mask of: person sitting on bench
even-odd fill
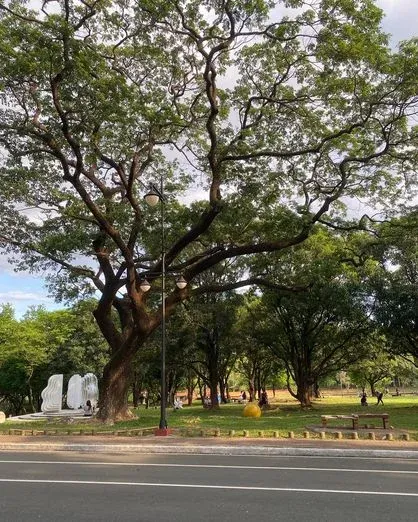
[[[176,397],[173,405],[175,410],[182,409],[183,407],[183,403],[181,399]]]
[[[84,411],[84,416],[92,416],[94,412],[94,409],[92,405],[90,400],[87,400],[85,405],[83,409]]]
[[[260,408],[264,407],[268,405],[268,396],[266,391],[263,387],[262,391],[258,404]]]
[[[363,393],[361,397],[361,406],[368,406],[367,397],[366,393]]]
[[[240,397],[238,398],[238,402],[241,403],[245,403],[247,399],[247,396],[245,391],[241,391]]]

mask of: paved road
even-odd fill
[[[110,455],[66,453],[26,453],[0,452],[0,521],[15,522],[41,520],[45,522],[73,521],[174,522],[202,521],[206,522],[285,521],[383,521],[415,522],[418,518],[418,460],[308,457],[237,457],[202,455]]]

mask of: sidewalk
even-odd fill
[[[162,437],[149,436],[145,437],[101,436],[61,436],[57,435],[45,436],[19,436],[1,435],[0,440],[0,451],[43,451],[47,452],[64,451],[71,451],[97,453],[180,454],[197,454],[265,456],[289,456],[354,457],[401,458],[418,459],[418,442],[351,440],[286,439],[258,438],[223,438],[219,437],[195,438],[186,438],[174,436]]]

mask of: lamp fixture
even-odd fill
[[[185,288],[187,286],[187,282],[185,278],[183,276],[179,276],[176,281],[176,285],[180,290]]]
[[[157,191],[152,188],[151,188],[149,192],[145,194],[144,198],[146,202],[150,207],[154,207],[155,206],[160,202],[161,198]]]
[[[151,286],[147,279],[143,279],[140,283],[140,289],[144,292],[148,292],[150,290]]]

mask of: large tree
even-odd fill
[[[260,399],[262,388],[267,388],[267,383],[278,374],[279,370],[283,370],[283,365],[274,355],[268,341],[264,342],[266,337],[265,332],[272,327],[265,310],[261,305],[260,298],[248,293],[244,303],[240,308],[237,321],[235,326],[236,336],[240,341],[237,348],[238,354],[236,369],[245,379],[249,394],[249,402],[254,401],[257,393]]]
[[[390,344],[391,353],[403,355],[409,360],[411,355],[418,367],[418,211],[416,210],[400,219],[395,219],[390,222],[379,227],[379,238],[377,248],[378,258],[381,262],[382,270],[378,276],[373,278],[372,287],[376,297],[375,317],[378,327],[382,328]]]
[[[193,309],[189,308],[187,320],[189,332],[187,334],[190,353],[185,358],[184,363],[188,365],[209,390],[212,409],[219,408],[219,395],[222,402],[227,402],[228,380],[237,358],[238,347],[236,341],[236,332],[234,326],[241,297],[230,292],[221,296],[213,294],[195,301]]]
[[[389,348],[387,339],[377,331],[370,333],[366,341],[367,351],[367,358],[349,368],[349,372],[353,383],[362,387],[364,392],[367,384],[373,397],[377,392],[376,385],[387,387],[391,382],[395,382],[401,378],[413,378],[414,374],[414,366],[411,361],[397,356],[393,356],[388,350]]]
[[[279,252],[305,240],[318,220],[332,224],[343,216],[343,205],[336,205],[344,196],[382,201],[400,194],[414,171],[416,131],[408,125],[408,117],[416,112],[417,41],[403,43],[398,54],[392,54],[379,25],[383,13],[369,0],[222,0],[138,0],[105,1],[63,0],[44,2],[40,11],[29,9],[24,0],[0,1],[0,81],[2,101],[0,116],[0,142],[3,152],[0,195],[1,245],[13,258],[19,268],[46,273],[56,298],[69,299],[96,291],[100,298],[94,316],[112,351],[101,381],[100,416],[108,421],[128,416],[127,394],[133,357],[162,320],[161,304],[139,288],[142,277],[154,283],[161,274],[163,261],[168,272],[182,272],[189,284],[207,269],[244,258],[251,263],[259,254]],[[158,219],[142,203],[143,184],[161,175],[165,179],[167,220],[165,257],[160,251]],[[165,310],[168,317],[178,303],[194,294],[246,285],[244,269],[242,277],[222,285],[214,281],[193,291],[192,286],[167,294]],[[207,192],[207,200],[187,205],[174,200],[198,188]],[[256,276],[246,283],[264,282]],[[280,210],[286,204],[293,213]]]
[[[289,252],[278,257],[275,264],[265,268],[275,273],[276,280],[287,280],[296,289],[299,282],[299,291],[290,292],[286,289],[274,288],[265,291],[261,301],[264,315],[258,326],[263,328],[259,335],[283,363],[288,375],[288,391],[304,406],[310,406],[312,394],[318,386],[320,380],[345,368],[367,354],[364,342],[370,329],[371,301],[366,283],[369,275],[377,270],[377,262],[369,262],[355,269],[347,261],[347,253],[357,246],[359,233],[349,238],[341,238],[339,234],[331,233],[322,227],[318,227],[309,239]]]

